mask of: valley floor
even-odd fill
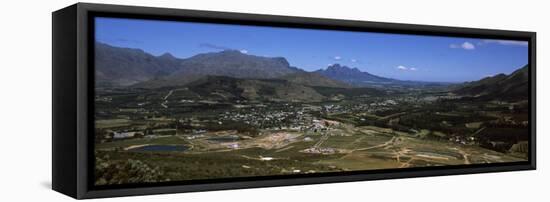
[[[400,133],[395,133],[390,129],[370,126],[362,127],[354,127],[348,124],[335,123],[339,125],[328,131],[318,132],[308,132],[288,130],[278,130],[262,131],[262,135],[255,137],[240,135],[234,131],[221,131],[204,133],[197,137],[185,135],[153,137],[109,142],[98,144],[96,156],[106,162],[123,164],[129,159],[140,161],[162,172],[162,178],[158,181],[180,181],[206,179],[276,175],[384,169],[435,166],[511,162],[526,161],[521,158],[472,145],[465,145],[453,143],[421,139],[414,134]],[[174,150],[173,147],[181,147],[181,150]],[[99,184],[108,182],[99,180]]]
[[[366,93],[370,91],[329,88],[318,89],[323,95],[323,101],[284,100],[262,97],[245,99],[225,91],[211,91],[181,87],[154,90],[112,89],[97,92],[96,101],[95,146],[95,184],[100,185],[164,182],[279,175],[305,175],[315,173],[360,171],[455,165],[484,164],[527,161],[528,147],[528,102],[519,100],[515,102],[487,101],[465,98],[447,93],[417,92],[382,94],[376,96]]]

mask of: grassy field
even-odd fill
[[[162,171],[164,177],[170,180],[183,181],[187,180],[238,177],[312,173],[414,167],[469,164],[522,161],[523,159],[475,146],[468,146],[416,138],[411,135],[391,135],[387,129],[374,127],[354,128],[354,135],[344,136],[329,136],[324,138],[324,134],[289,136],[293,140],[273,140],[275,145],[287,141],[291,142],[280,147],[273,147],[257,146],[265,143],[265,136],[231,142],[231,144],[241,143],[242,147],[235,149],[226,147],[227,142],[219,142],[207,140],[214,134],[208,134],[203,138],[187,140],[181,136],[170,136],[151,139],[143,138],[109,142],[98,144],[96,148],[98,158],[105,156],[114,164],[123,162],[129,159],[137,160]],[[190,146],[190,150],[183,152],[145,152],[127,151],[123,148],[146,145],[176,145],[174,144]],[[328,154],[303,152],[307,149],[315,146],[322,148],[334,148],[337,152]]]
[[[175,145],[179,144],[183,145],[187,145],[190,143],[184,139],[177,136],[167,136],[169,137],[149,138],[144,138],[124,140],[108,142],[103,143],[99,144],[96,144],[96,150],[108,150],[123,149],[131,146],[140,145]]]

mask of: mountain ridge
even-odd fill
[[[206,76],[223,76],[246,79],[281,79],[307,86],[344,87],[350,87],[346,84],[335,80],[330,79],[318,74],[306,71],[290,65],[288,61],[283,57],[267,57],[245,54],[236,50],[226,50],[218,52],[201,53],[188,58],[181,59],[174,56],[170,53],[165,53],[159,56],[155,56],[139,49],[117,47],[98,42],[96,45],[96,79],[97,86],[112,86],[138,88],[157,88],[173,86],[182,86]]]
[[[529,73],[528,64],[522,67],[507,75],[505,74],[498,74],[494,76],[486,77],[477,81],[467,82],[460,87],[453,91],[453,93],[466,96],[470,96],[474,97],[478,99],[491,99],[514,100],[523,99],[528,96],[528,91],[529,87],[528,81]]]
[[[353,68],[343,65],[338,64],[334,64],[329,66],[325,69],[320,69],[313,72],[318,73],[332,79],[340,81],[346,83],[355,87],[376,87],[400,89],[407,88],[425,88],[423,87],[438,88],[447,86],[452,83],[444,82],[414,81],[410,80],[402,80],[391,78],[384,77],[372,74],[368,72],[359,70],[358,68]]]
[[[95,72],[96,82],[101,86],[127,86],[152,79],[156,77],[160,77],[168,75],[178,70],[179,59],[162,56],[158,57],[139,49],[115,47],[104,43],[96,42],[95,45]]]
[[[354,85],[364,85],[367,83],[392,83],[398,80],[383,77],[371,74],[370,73],[361,71],[357,68],[351,68],[347,66],[338,64],[334,64],[329,66],[325,69],[321,69],[314,71],[329,78],[337,80],[348,83]]]
[[[220,52],[202,53],[182,60],[180,69],[172,75],[176,76],[184,74],[204,75],[227,76],[238,78],[262,78],[260,79],[276,78],[287,74],[299,72],[299,70],[291,67],[288,61],[282,57],[265,57],[245,54],[235,50],[225,50]]]
[[[373,87],[377,88],[406,89],[413,87],[435,87],[448,90],[448,84],[438,82],[406,81],[379,76],[340,64],[335,64],[323,69],[309,72],[293,66],[283,57],[265,57],[246,54],[236,50],[226,50],[218,52],[201,53],[184,59],[178,58],[168,52],[161,55],[155,56],[140,49],[119,47],[106,44],[96,41],[95,65],[96,86],[101,87],[159,88],[173,86],[183,86],[207,76],[222,76],[243,79],[279,79],[303,86],[341,88]],[[475,96],[494,96],[504,94],[508,91],[512,91],[512,97],[520,97],[523,90],[527,88],[527,65],[508,75],[501,74],[475,81],[456,85],[452,92],[460,95]]]

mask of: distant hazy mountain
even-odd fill
[[[317,73],[332,79],[344,82],[353,85],[359,86],[363,86],[372,83],[392,83],[398,80],[378,76],[371,74],[367,72],[363,72],[356,68],[352,68],[338,64],[335,64],[330,66],[325,69],[322,69],[315,71]]]
[[[383,77],[371,74],[367,72],[363,72],[356,68],[352,68],[338,64],[334,64],[326,68],[315,71],[317,73],[332,79],[340,81],[356,87],[370,87],[394,89],[412,89],[410,88],[423,89],[427,88],[436,89],[445,89],[452,83],[440,82],[412,81],[408,80],[401,80],[390,78]]]
[[[510,74],[511,75],[500,74],[493,76],[484,78],[478,81],[470,82],[464,84],[456,90],[454,92],[461,95],[467,95],[485,99],[517,100],[528,99],[528,79],[529,75],[528,66],[524,66]]]
[[[180,60],[169,54],[165,54],[161,56],[157,57],[138,49],[123,48],[111,46],[103,43],[95,43],[95,70],[96,82],[98,85],[119,86],[126,86],[145,81],[158,77],[166,76],[176,72],[179,68]]]

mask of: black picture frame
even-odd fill
[[[480,29],[436,26],[326,19],[204,11],[82,3],[78,3],[52,13],[52,76],[52,113],[52,189],[77,199],[122,196],[233,189],[340,182],[434,176],[526,170],[536,170],[536,33],[532,32]],[[94,26],[93,20],[96,16],[202,22],[233,24],[339,30],[441,36],[484,38],[493,38],[507,40],[525,40],[529,42],[529,113],[530,134],[528,162],[496,163],[484,165],[466,165],[379,170],[335,173],[311,174],[295,176],[275,176],[194,181],[189,183],[181,182],[173,182],[153,184],[129,185],[97,187],[93,183],[93,143],[94,120],[93,116],[94,106],[93,102],[94,94],[93,36]]]

